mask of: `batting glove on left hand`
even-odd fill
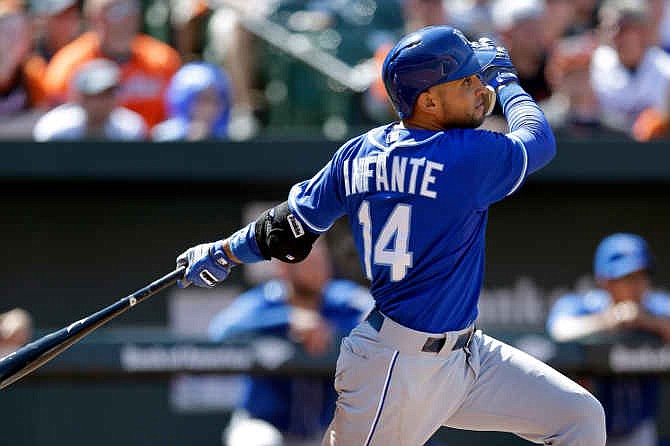
[[[192,284],[201,287],[209,288],[217,285],[226,279],[230,272],[233,263],[228,259],[223,248],[223,240],[211,243],[201,244],[190,248],[179,256],[176,261],[178,266],[185,266],[186,268],[183,279],[178,282],[179,287],[185,288]]]
[[[501,46],[496,46],[494,41],[488,38],[481,38],[476,42],[471,42],[471,46],[476,53],[490,53],[491,57],[491,61],[482,68],[480,75],[481,80],[484,84],[489,85],[497,92],[499,87],[512,82],[518,82],[518,78],[516,70],[506,49]]]

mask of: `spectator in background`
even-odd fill
[[[570,0],[573,9],[572,18],[570,22],[570,25],[566,31],[566,36],[579,35],[586,32],[591,32],[598,27],[598,7],[603,0]]]
[[[33,0],[31,13],[32,13],[38,33],[38,37],[35,52],[48,61],[63,47],[78,37],[82,27],[82,19],[79,7],[78,0]]]
[[[448,24],[462,30],[465,35],[471,40],[477,40],[481,37],[485,37],[494,38],[490,4],[490,0],[451,0],[444,3],[450,20]]]
[[[547,64],[546,75],[553,93],[551,97],[543,103],[543,110],[554,131],[567,133],[572,136],[589,136],[602,131],[597,101],[590,83],[590,76],[589,69],[591,57],[597,45],[596,39],[592,32],[561,39],[553,47]]]
[[[169,141],[184,140],[193,141],[211,139],[226,139],[232,102],[230,87],[230,82],[226,73],[216,65],[199,62],[195,62],[183,66],[170,81],[165,96],[166,107],[170,119],[154,127],[152,137],[154,141]]]
[[[499,37],[498,44],[506,47],[518,73],[520,84],[535,100],[539,102],[549,97],[551,92],[545,73],[548,50],[547,43],[539,36],[544,36],[545,8],[544,0],[494,0],[492,7],[492,16],[494,28]],[[529,36],[537,36],[541,38],[534,38]]]
[[[0,358],[13,352],[28,342],[32,335],[32,319],[29,313],[23,309],[19,308],[15,308],[11,310],[0,314]]]
[[[36,88],[30,81],[25,71],[25,63],[32,48],[29,20],[19,2],[11,0],[3,0],[0,4],[0,117],[4,118],[24,112],[33,106],[33,94]]]
[[[590,78],[598,99],[603,120],[608,127],[624,131],[640,142],[666,136],[668,132],[668,117],[670,110],[670,55],[653,44],[656,30],[651,25],[648,6],[644,0],[606,0],[599,11],[600,25],[605,41],[593,54]]]
[[[175,48],[178,52],[183,62],[196,61],[201,59],[205,40],[203,34],[205,27],[204,23],[209,18],[211,11],[207,2],[203,0],[170,0],[170,25]]]
[[[30,21],[20,2],[15,0],[0,0],[0,139],[13,140],[19,140],[30,139],[35,123],[43,111],[38,108],[42,94],[42,77],[30,70],[28,59],[31,53],[32,43]]]
[[[670,295],[651,291],[650,274],[654,267],[654,261],[646,241],[637,235],[620,233],[607,236],[597,247],[594,260],[594,274],[599,288],[583,294],[568,294],[557,300],[550,312],[547,324],[547,330],[552,338],[558,341],[572,341],[586,338],[599,334],[607,335],[628,330],[640,330],[656,335],[665,343],[670,343]],[[634,377],[620,377],[616,376],[591,380],[591,390],[605,408],[608,446],[656,446],[656,418],[660,383],[659,378],[652,376]]]
[[[375,122],[385,122],[391,120],[395,120],[396,115],[391,103],[387,96],[385,87],[381,77],[382,67],[386,56],[393,46],[393,42],[382,42],[375,51],[371,61],[377,76],[363,95],[362,102],[363,109],[368,117]]]
[[[362,104],[365,115],[374,122],[383,122],[397,119],[396,113],[387,95],[381,75],[383,63],[386,56],[395,43],[395,41],[403,35],[417,30],[427,26],[448,24],[448,14],[444,3],[440,0],[404,0],[402,4],[403,21],[404,25],[402,30],[398,30],[398,36],[389,35],[390,39],[382,41],[377,47],[370,61],[377,76],[363,95]]]
[[[447,17],[447,13],[442,0],[403,0],[403,14],[405,25],[404,34],[407,34],[427,26],[436,25],[443,25],[448,23]]]
[[[657,20],[657,24],[658,40],[659,44],[665,51],[670,53],[670,0],[654,0],[655,7],[655,11],[653,15]],[[659,3],[663,5],[659,8]]]
[[[550,50],[553,44],[567,35],[575,19],[575,8],[574,1],[570,0],[547,0],[545,4],[545,17],[543,27],[545,44]]]
[[[48,63],[56,52],[75,39],[81,31],[81,14],[77,0],[34,0],[31,4],[31,14],[33,18],[34,32],[37,36],[34,40],[34,49],[26,64],[26,71],[29,77],[36,87],[33,97],[34,104],[38,106],[47,106],[48,103],[43,81]]]
[[[367,291],[352,282],[332,278],[332,266],[326,243],[321,241],[316,243],[308,258],[300,264],[275,263],[277,278],[248,291],[237,298],[229,307],[212,319],[209,331],[211,340],[222,342],[241,335],[268,335],[288,338],[298,342],[309,356],[318,357],[336,348],[334,341],[339,337],[345,336],[362,318],[365,312],[372,308],[372,300]],[[242,401],[224,434],[224,444],[230,446],[320,446],[321,438],[334,412],[336,396],[331,377],[303,377],[248,376]]]
[[[207,52],[211,55],[211,59],[225,68],[231,79],[232,95],[235,99],[231,112],[231,138],[238,140],[248,140],[257,135],[261,127],[261,123],[257,115],[264,106],[263,95],[258,85],[259,70],[258,49],[259,43],[255,36],[242,25],[245,18],[258,18],[265,19],[277,8],[279,0],[257,0],[253,2],[242,0],[230,0],[217,8],[212,15],[207,28],[209,42]]]
[[[163,94],[169,80],[180,66],[180,59],[176,51],[169,46],[149,36],[140,33],[140,6],[138,0],[85,0],[84,12],[91,29],[63,48],[56,54],[48,65],[45,77],[46,90],[50,98],[57,103],[63,103],[71,97],[70,82],[77,68],[87,61],[98,58],[105,58],[117,62],[121,68],[121,83],[118,95],[123,106],[140,114],[151,128],[166,118],[163,100]]]
[[[147,126],[140,115],[119,105],[118,95],[121,82],[121,69],[113,62],[106,59],[94,59],[81,66],[76,72],[72,83],[73,101],[59,106],[46,113],[37,123],[34,130],[35,141],[77,140],[90,139],[99,140],[132,141],[145,139],[147,134]]]

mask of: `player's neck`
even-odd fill
[[[429,119],[425,119],[421,117],[416,117],[412,116],[401,120],[400,125],[405,128],[410,129],[415,129],[437,131],[441,131],[445,129],[439,124]]]

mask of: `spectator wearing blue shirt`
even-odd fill
[[[550,312],[547,324],[547,331],[556,341],[572,341],[592,335],[614,333],[629,330],[639,330],[659,336],[665,343],[670,343],[670,295],[651,290],[650,272],[654,269],[654,260],[647,243],[642,237],[633,234],[617,233],[603,239],[596,250],[594,261],[594,273],[598,288],[583,294],[568,294],[557,300]],[[607,432],[607,446],[652,446],[657,444],[656,420],[660,382],[657,377],[613,377],[592,379],[593,391],[605,408]]]
[[[210,63],[200,62],[194,62],[185,65],[178,70],[170,81],[165,93],[165,101],[169,119],[157,125],[152,131],[152,139],[157,142],[176,141],[221,140],[228,139],[228,131],[232,102],[232,96],[230,82],[228,76],[221,67]]]
[[[348,334],[351,329],[359,323],[366,312],[372,308],[372,299],[366,290],[350,281],[333,279],[333,269],[326,244],[319,241],[306,260],[298,265],[276,262],[276,278],[242,294],[228,307],[212,319],[209,329],[210,339],[221,342],[243,335],[265,335],[289,338],[301,344],[307,354],[313,356],[323,355],[332,347],[335,340]],[[231,446],[318,446],[332,416],[335,407],[336,393],[332,384],[332,377],[278,376],[246,376],[242,401],[224,435],[224,444]]]

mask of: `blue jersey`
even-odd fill
[[[326,428],[332,417],[335,406],[336,394],[330,377],[283,377],[249,376],[245,378],[245,385],[241,405],[252,417],[262,419],[277,427],[283,433],[305,438],[320,434]],[[274,280],[243,293],[228,307],[212,319],[209,328],[209,338],[215,341],[222,342],[241,335],[257,334],[284,337],[288,337],[290,308],[287,302],[286,289],[282,282]],[[366,290],[349,281],[333,280],[324,288],[320,313],[334,328],[337,336],[345,336],[361,319],[364,313],[372,307],[372,300]]]
[[[485,257],[485,232],[489,205],[516,191],[529,173],[547,163],[555,152],[553,136],[541,112],[529,96],[516,84],[501,89],[507,93],[501,98],[512,132],[506,135],[482,130],[458,129],[439,131],[408,129],[396,123],[374,129],[345,143],[326,166],[311,179],[295,185],[289,193],[289,208],[310,230],[317,233],[325,232],[339,216],[347,213],[363,269],[371,282],[371,292],[380,310],[389,317],[412,329],[434,333],[463,329],[477,318],[477,303],[483,280]]]
[[[640,377],[632,376],[619,377],[615,376],[591,380],[592,391],[602,404],[605,410],[607,431],[609,436],[614,437],[628,434],[642,422],[655,417],[658,405],[658,397],[660,390],[660,381],[657,377],[647,376]],[[595,290],[584,294],[568,294],[558,299],[551,309],[547,322],[547,331],[558,322],[561,317],[570,316],[585,316],[603,312],[613,304],[610,295],[603,290]],[[665,317],[670,317],[670,296],[662,293],[650,292],[643,299],[642,304],[645,309],[656,316]]]

